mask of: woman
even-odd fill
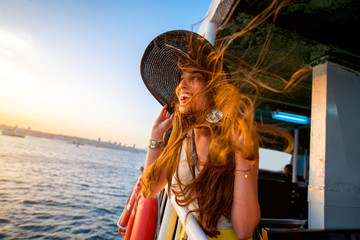
[[[151,133],[148,151],[145,164],[145,171],[142,190],[145,197],[154,196],[168,184],[169,188],[169,194],[174,194],[177,202],[180,206],[187,206],[197,219],[200,225],[209,237],[221,236],[231,236],[235,239],[247,239],[251,237],[259,221],[260,215],[257,188],[259,149],[258,125],[254,121],[254,108],[252,100],[247,96],[243,94],[232,84],[227,72],[223,70],[222,58],[204,38],[194,33],[180,30],[164,33],[153,40],[149,45],[144,54],[141,65],[141,71],[144,82],[152,93],[164,106],[154,124]],[[167,146],[163,149],[163,138],[165,133],[171,126],[172,130]]]

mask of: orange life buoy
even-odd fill
[[[157,223],[158,215],[158,201],[157,197],[147,198],[146,200],[140,193],[143,167],[140,170],[140,175],[128,200],[127,204],[122,213],[117,223],[118,227],[118,231],[121,236],[124,236],[124,240],[153,240],[156,232]]]
[[[145,198],[141,195],[140,195],[137,201],[135,217],[131,232],[131,240],[153,240],[156,232],[157,223],[158,215],[158,201],[157,197]]]
[[[131,214],[127,227],[126,232],[125,232],[123,240],[130,240],[132,235],[132,231],[133,227],[136,214],[137,207],[135,203],[133,210],[132,208]]]
[[[141,175],[140,175],[136,183],[128,200],[126,207],[124,208],[122,213],[119,219],[117,224],[118,228],[118,232],[121,236],[125,236],[125,234],[128,228],[129,219],[130,219],[132,213],[134,212],[135,215],[134,206],[136,201],[139,195],[140,190],[141,186]]]

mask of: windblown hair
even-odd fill
[[[202,47],[193,48],[187,55],[190,60],[178,62],[183,71],[191,67],[202,69],[205,80],[205,90],[211,97],[208,107],[200,114],[206,115],[213,106],[219,109],[223,114],[222,120],[216,123],[196,122],[199,116],[187,115],[180,113],[176,104],[171,134],[167,144],[159,157],[144,174],[143,179],[142,192],[146,198],[151,192],[151,185],[157,182],[161,173],[165,168],[169,195],[174,194],[176,202],[181,206],[187,206],[197,200],[198,209],[193,210],[198,216],[198,223],[209,236],[218,236],[217,224],[221,216],[230,217],[234,188],[235,152],[239,152],[244,159],[253,160],[253,164],[257,166],[259,146],[262,141],[271,142],[281,139],[287,143],[285,151],[290,152],[293,146],[292,136],[285,130],[256,121],[254,116],[260,87],[279,93],[286,92],[310,72],[304,69],[294,74],[293,78],[286,82],[284,89],[275,89],[263,83],[258,77],[259,73],[263,74],[266,72],[260,71],[255,65],[250,68],[242,63],[238,64],[237,68],[231,71],[223,68],[225,51],[233,40],[241,37],[259,24],[278,12],[279,8],[276,0],[271,5],[245,28],[241,31],[217,44],[217,50],[203,57]],[[189,167],[193,167],[190,155],[190,143],[188,134],[192,128],[205,127],[210,129],[211,139],[207,160],[201,172],[195,177],[194,172],[192,180],[185,183],[181,182],[178,172],[179,161],[183,143],[187,141],[187,160]],[[244,135],[245,146],[239,146],[234,138],[241,131]],[[178,188],[172,188],[174,179]]]

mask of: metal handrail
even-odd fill
[[[162,206],[161,208],[164,212],[160,228],[157,239],[160,240],[169,239],[174,233],[174,229],[180,224],[176,224],[177,217],[179,219],[187,234],[189,240],[207,240],[208,238],[195,219],[192,214],[188,214],[189,210],[185,207],[181,207],[176,203],[174,195],[171,195],[171,198],[166,201],[166,207]],[[166,186],[163,193],[166,198],[167,195],[167,186]],[[174,234],[178,235],[180,230],[178,226]]]
[[[173,206],[174,207],[177,214],[190,240],[207,240],[208,238],[195,219],[192,214],[188,214],[189,210],[187,208],[179,206],[176,202],[173,194],[170,199]]]

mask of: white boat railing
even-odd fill
[[[185,230],[189,240],[207,240],[208,238],[195,219],[192,214],[186,214],[190,211],[186,208],[180,206],[176,203],[174,195],[171,195],[170,202],[167,196],[167,186],[165,187],[162,198],[159,215],[162,217],[159,230],[157,239],[160,240],[177,239],[180,232],[180,222]],[[174,234],[176,236],[173,238]]]

